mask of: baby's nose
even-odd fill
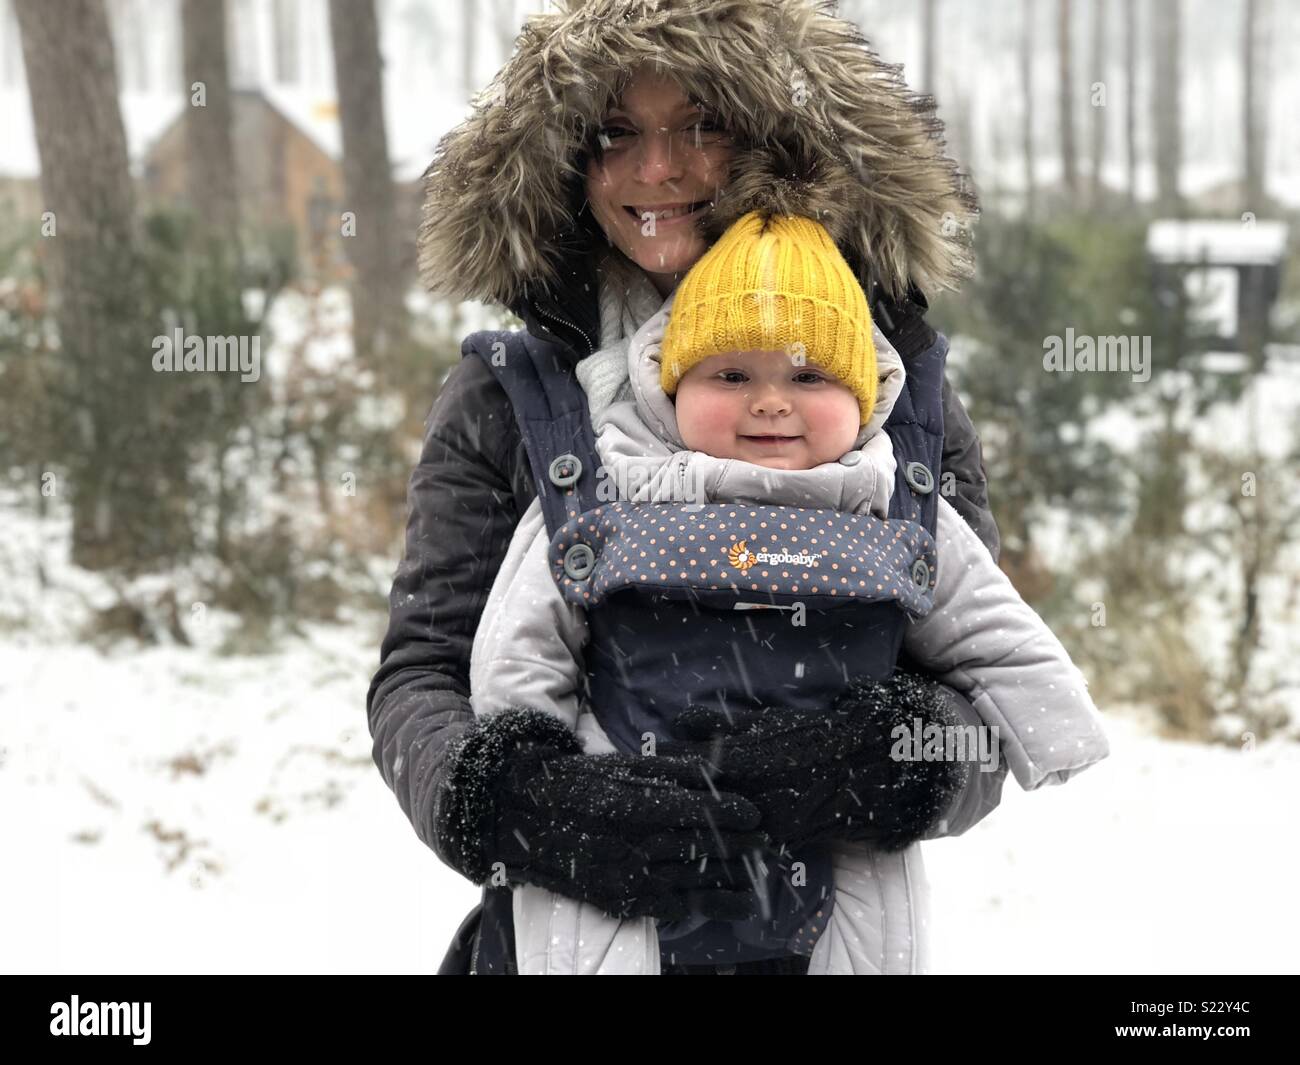
[[[772,413],[787,412],[790,407],[788,398],[783,391],[772,389],[764,389],[753,399],[753,412],[758,413]]]

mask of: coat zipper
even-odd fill
[[[592,346],[584,331],[574,323],[564,318],[552,314],[548,311],[539,303],[533,305],[538,313],[564,325],[568,326],[576,332],[582,339],[588,348],[588,355],[594,353]],[[577,347],[570,342],[570,347]]]

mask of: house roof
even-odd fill
[[[451,96],[425,101],[419,106],[386,106],[390,157],[395,179],[403,183],[418,179],[432,158],[439,136],[464,117],[469,105]],[[271,84],[234,93],[257,93],[332,159],[341,159],[342,141],[336,101],[331,96]],[[179,119],[187,102],[183,92],[168,93],[123,91],[119,98],[133,172],[138,174],[143,161],[159,138]],[[0,89],[0,127],[5,130],[5,144],[0,156],[0,178],[39,179],[39,155],[26,86],[18,89]]]
[[[1147,233],[1147,251],[1157,262],[1176,263],[1206,262],[1215,265],[1277,264],[1286,254],[1288,227],[1285,223],[1272,221],[1189,221],[1163,220],[1152,223]]]
[[[5,130],[4,150],[0,154],[0,177],[38,179],[40,174],[40,163],[29,97],[25,85],[21,88],[0,90],[0,127]],[[128,153],[133,167],[137,167],[152,143],[174,119],[181,106],[182,97],[178,93],[173,96],[128,91],[120,94],[120,106],[127,139]]]

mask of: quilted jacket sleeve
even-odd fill
[[[934,839],[946,836],[960,836],[980,821],[999,805],[1008,768],[1007,762],[1000,759],[996,766],[985,769],[975,766],[969,775],[966,787],[954,798],[952,806],[924,839]],[[939,685],[962,726],[981,726],[985,724],[967,697],[946,684]]]
[[[903,645],[914,659],[969,699],[983,724],[996,729],[998,758],[1005,761],[1023,789],[1032,790],[1047,784],[1058,784],[1108,756],[1109,746],[1085,679],[1055,635],[1018,593],[946,500],[939,500],[938,565],[933,609],[925,616],[909,622]]]
[[[942,391],[944,430],[940,491],[985,546],[994,561],[998,560],[1000,552],[1000,537],[989,504],[986,473],[983,465],[980,441],[971,420],[955,390],[951,386],[945,373]],[[951,481],[944,474],[953,474]]]
[[[520,441],[508,398],[479,358],[470,356],[453,366],[429,413],[421,454],[410,478],[405,549],[391,588],[389,626],[380,650],[381,661],[367,694],[367,712],[375,762],[418,837],[447,862],[434,828],[434,805],[443,788],[448,744],[474,720],[469,698],[471,646],[481,613],[518,521],[518,498],[536,491],[525,481],[527,464],[510,460]],[[520,469],[514,484],[502,471]]]

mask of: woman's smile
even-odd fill
[[[644,224],[652,219],[656,228],[679,225],[696,220],[704,214],[712,205],[707,199],[668,207],[626,207],[627,211]]]

